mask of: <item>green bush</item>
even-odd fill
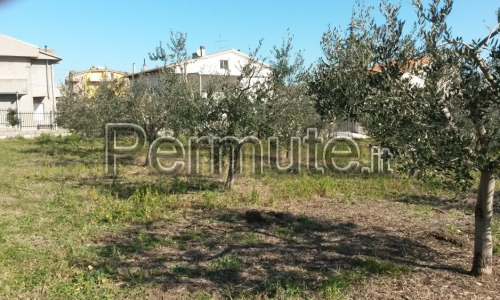
[[[9,108],[7,114],[7,122],[13,127],[14,127],[20,124],[20,120],[17,115],[17,109],[15,109]]]

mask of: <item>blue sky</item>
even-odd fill
[[[224,49],[233,48],[247,53],[249,48],[254,48],[262,37],[263,43],[261,55],[268,56],[273,45],[279,45],[288,28],[295,37],[294,48],[303,50],[307,63],[314,63],[322,55],[320,45],[321,36],[328,26],[344,26],[348,24],[354,0],[330,1],[311,0],[307,1],[256,0],[252,1],[224,0],[197,1],[147,0],[143,1],[119,0],[0,0],[0,32],[7,35],[41,47],[54,48],[63,60],[56,68],[56,80],[61,83],[69,70],[81,71],[95,65],[131,73],[133,62],[140,68],[145,57],[148,68],[155,67],[161,63],[149,61],[148,52],[153,52],[159,41],[168,42],[170,30],[187,33],[187,46],[190,53],[195,51],[200,45],[205,45],[208,54]],[[486,25],[495,25],[495,11],[500,5],[499,0],[455,0],[454,10],[449,20],[455,34],[463,37],[465,41],[484,36],[487,32]],[[402,17],[412,23],[415,18],[409,0],[402,0]],[[376,5],[377,1],[365,0],[369,5]]]

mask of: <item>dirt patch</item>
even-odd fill
[[[465,237],[454,234],[443,232],[431,232],[429,235],[439,241],[440,241],[463,248],[470,244],[468,240]]]
[[[346,292],[348,296],[355,298],[396,298],[409,299],[432,298],[452,299],[495,298],[500,291],[497,274],[485,279],[477,279],[466,274],[470,267],[472,250],[472,219],[465,214],[451,216],[438,210],[429,212],[428,218],[415,217],[415,212],[404,203],[383,201],[357,201],[347,204],[335,199],[316,198],[309,201],[291,203],[282,210],[258,207],[243,207],[223,209],[210,212],[192,211],[184,214],[184,218],[174,222],[156,222],[142,226],[135,226],[101,239],[96,243],[101,249],[102,267],[111,265],[115,270],[114,279],[125,284],[134,284],[139,276],[156,287],[149,290],[153,297],[177,297],[201,293],[219,298],[242,295],[268,295],[271,284],[285,280],[303,284],[304,296],[321,297],[321,290],[330,274],[343,270],[354,270],[362,260],[374,259],[408,266],[411,270],[410,274],[392,277],[373,274],[361,283],[351,286]],[[453,234],[442,230],[451,219],[461,231]],[[495,255],[495,268],[499,267],[499,260]]]

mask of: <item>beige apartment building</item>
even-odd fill
[[[59,91],[54,81],[54,65],[63,59],[57,56],[54,50],[42,49],[38,47],[5,35],[0,34],[0,127],[8,127],[9,125],[6,121],[6,115],[8,108],[17,109],[21,120],[20,129],[30,128],[31,129],[40,129],[40,127],[47,127],[48,122],[52,123],[52,115],[56,109],[56,100],[59,95]]]

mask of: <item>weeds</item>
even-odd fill
[[[190,231],[188,230],[173,238],[173,241],[175,241],[178,249],[180,250],[184,250],[187,248],[188,242],[198,242],[203,241],[204,237],[203,233],[194,231]]]
[[[275,234],[279,236],[286,236],[292,233],[292,229],[288,227],[284,227],[276,226],[274,230]]]
[[[304,293],[304,287],[302,286],[294,280],[290,278],[286,279],[281,279],[276,282],[269,285],[266,289],[267,296],[271,299],[303,299]]]
[[[146,223],[155,220],[164,220],[169,221],[176,220],[178,216],[175,211],[180,205],[180,200],[178,195],[168,195],[162,194],[148,186],[143,186],[136,189],[133,195],[125,200],[120,199],[116,196],[99,194],[96,190],[92,190],[89,195],[93,211],[90,216],[96,221],[102,221],[110,223]]]
[[[296,230],[299,231],[312,231],[317,230],[321,228],[321,224],[314,220],[306,216],[299,216],[297,219],[298,224],[299,224]]]
[[[493,239],[494,239],[493,252],[496,255],[500,255],[500,220],[496,219],[495,218],[492,222],[492,230],[491,228]]]
[[[239,258],[231,256],[225,255],[227,256],[220,257],[214,260],[211,265],[212,269],[213,269],[220,273],[225,274],[229,273],[232,274],[238,273],[242,268],[243,266],[243,261]]]
[[[20,139],[1,141],[0,208],[0,298],[96,298],[105,299],[128,298],[146,298],[151,287],[151,270],[136,258],[142,254],[168,251],[178,254],[188,253],[198,246],[217,248],[219,241],[212,241],[209,230],[199,229],[178,231],[167,237],[153,232],[148,226],[163,222],[170,231],[170,224],[181,223],[186,218],[212,218],[219,209],[260,205],[272,206],[278,211],[293,208],[294,202],[330,198],[341,203],[353,203],[383,199],[395,199],[415,195],[447,195],[447,191],[437,182],[369,175],[365,176],[333,174],[325,175],[296,175],[267,173],[257,177],[245,177],[251,184],[240,191],[222,191],[219,187],[221,183],[212,178],[179,175],[174,177],[160,176],[149,169],[133,163],[134,157],[128,158],[126,167],[120,167],[120,175],[109,177],[104,174],[102,163],[103,145],[100,139],[82,139],[76,136],[58,137],[43,135],[35,140]],[[327,276],[322,289],[299,280],[285,279],[273,282],[262,290],[263,297],[273,297],[277,299],[314,297],[321,293],[321,297],[341,297],[354,283],[358,283],[371,276],[400,276],[410,271],[407,267],[377,260],[365,260],[352,269],[342,269]],[[169,255],[161,254],[154,260],[155,268],[167,268],[163,273],[178,276],[177,280],[203,275],[213,280],[243,277],[246,258],[232,254],[210,259],[200,266],[191,262],[168,265]],[[230,237],[237,247],[256,250],[270,238],[289,237],[299,233],[303,237],[321,232],[323,226],[317,219],[300,214],[296,219],[258,227],[265,232],[237,232]],[[217,219],[217,226],[236,227],[242,222],[236,215],[226,214]],[[103,246],[103,237],[116,236],[134,227],[124,243],[108,240]],[[500,251],[499,221],[495,220],[492,230],[495,241],[494,250],[497,255]],[[414,206],[414,212],[425,215],[432,215],[432,206]],[[459,229],[449,225],[445,230],[454,231]],[[122,267],[129,262],[135,263],[127,268]],[[212,296],[199,294],[199,299]]]
[[[172,268],[172,273],[173,273],[181,277],[191,277],[200,275],[200,271],[195,267],[187,265],[177,265]]]
[[[260,242],[261,242],[261,240],[257,234],[250,232],[243,232],[239,233],[235,233],[230,235],[230,239],[233,240],[237,241],[241,241],[246,244],[256,244]]]
[[[446,231],[452,233],[460,233],[461,231],[458,227],[452,224],[447,224],[442,228]]]
[[[336,274],[330,275],[323,286],[323,294],[326,299],[339,299],[344,297],[345,291],[353,285],[365,280],[368,276],[373,275],[398,276],[412,272],[410,268],[404,265],[400,265],[385,261],[378,261],[373,259],[359,260],[359,267],[351,270],[341,271]]]

